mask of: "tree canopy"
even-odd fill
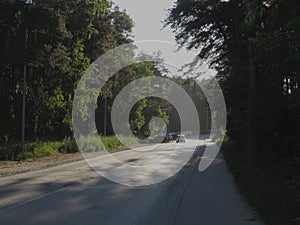
[[[299,155],[298,128],[299,122],[299,90],[298,86],[299,78],[299,15],[299,1],[293,0],[271,0],[267,1],[257,0],[231,0],[227,1],[213,0],[200,1],[188,0],[177,0],[168,17],[166,24],[172,27],[179,45],[198,50],[200,59],[209,61],[211,66],[218,71],[218,77],[225,95],[229,118],[227,130],[229,136],[248,145],[248,159],[253,158],[258,159],[260,154],[265,151],[272,151],[276,145],[276,152],[281,156],[285,155],[294,156]]]
[[[23,86],[25,85],[26,103],[26,141],[31,141],[39,139],[62,139],[72,135],[72,120],[71,116],[74,91],[80,78],[91,63],[104,53],[120,45],[132,42],[132,29],[134,24],[129,15],[107,0],[76,0],[66,1],[48,0],[16,1],[1,0],[0,19],[0,50],[1,54],[0,69],[0,103],[2,107],[0,114],[1,125],[0,130],[0,142],[20,141],[21,132],[22,108],[22,96],[24,92]],[[97,115],[103,118],[104,108],[107,107],[109,116],[114,96],[129,82],[142,76],[152,76],[156,73],[160,73],[151,61],[130,66],[119,72],[107,83],[105,88],[100,93],[97,110]],[[141,129],[145,124],[144,116],[137,112],[132,119],[133,129]],[[139,103],[138,109],[143,111],[153,107],[153,102],[145,100]],[[103,119],[97,119],[99,133],[104,134],[103,127]],[[166,117],[166,113],[161,111],[160,107],[156,104],[155,109],[160,116]],[[112,128],[108,124],[107,133],[112,134]],[[24,70],[26,75],[26,80],[24,80]],[[105,100],[108,105],[103,105]]]

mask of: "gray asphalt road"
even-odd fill
[[[48,169],[0,179],[0,225],[35,225],[39,224],[48,225],[148,225],[197,225],[244,225],[260,225],[253,214],[237,191],[230,175],[221,156],[217,158],[209,169],[202,173],[198,173],[197,166],[203,152],[203,147],[198,147],[188,164],[173,177],[163,182],[145,187],[131,187],[114,183],[100,176],[95,172],[83,161],[64,165]],[[131,163],[142,163],[142,160],[148,157],[156,157],[173,149],[175,144],[166,144],[162,149],[151,152],[127,151],[114,155],[118,158]],[[149,174],[145,174],[145,179],[149,179]],[[159,171],[165,170],[162,166]]]

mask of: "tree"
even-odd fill
[[[281,0],[271,0],[267,1],[257,0],[241,0],[219,1],[214,0],[200,1],[178,0],[170,11],[166,24],[171,26],[174,30],[177,42],[180,46],[198,50],[201,59],[210,61],[210,66],[218,71],[218,78],[225,95],[228,111],[228,135],[233,139],[242,143],[242,146],[246,146],[247,158],[251,165],[276,146],[286,146],[279,136],[292,140],[295,134],[300,132],[293,126],[300,123],[295,116],[299,114],[299,108],[293,106],[300,100],[297,94],[299,90],[299,54],[298,49],[299,43],[299,30],[296,25],[299,21],[299,2],[292,0],[285,1]],[[283,150],[278,149],[277,154],[283,158],[282,151],[292,155],[294,150],[285,150],[294,148],[299,145],[294,142],[288,145],[295,147],[288,147]],[[287,115],[298,122],[291,123]],[[287,127],[293,127],[288,131]]]
[[[71,115],[72,99],[77,83],[90,63],[105,52],[117,46],[130,41],[130,35],[133,23],[127,14],[112,7],[111,3],[105,0],[87,0],[81,1],[77,0],[65,1],[50,0],[40,1],[34,0],[29,3],[25,1],[11,1],[1,0],[0,19],[0,29],[1,33],[0,42],[1,57],[0,68],[0,103],[2,107],[1,114],[0,142],[15,141],[20,139],[21,103],[23,76],[22,77],[24,60],[28,68],[27,73],[27,81],[26,96],[27,108],[26,121],[27,141],[39,138],[61,139],[71,134]],[[26,28],[28,32],[28,42],[27,55],[24,50],[24,33]]]

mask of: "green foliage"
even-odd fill
[[[145,118],[143,114],[143,110],[147,107],[147,101],[148,100],[144,99],[138,102],[136,109],[135,107],[133,110],[134,114],[132,115],[134,119],[133,119],[130,121],[131,129],[134,130],[136,135],[138,135],[143,125],[146,123]]]
[[[108,136],[106,137],[101,137],[101,139],[103,143],[107,150],[116,149],[121,146],[125,146],[126,147],[135,145],[139,143],[137,138],[133,137],[123,136],[118,137],[118,138],[115,136]]]
[[[119,139],[114,136],[109,136],[107,137],[102,137],[101,139],[104,146],[107,150],[111,149],[115,149],[121,146],[123,146],[123,145],[119,140]]]
[[[0,161],[5,161],[9,160],[18,161],[27,159],[31,159],[48,156],[51,156],[59,154],[66,154],[75,153],[79,151],[76,142],[73,138],[67,138],[62,141],[52,142],[51,141],[27,143],[24,145],[13,143],[0,146]],[[103,145],[107,150],[116,149],[121,146],[124,146],[117,137],[113,136],[109,136],[105,137],[85,138],[81,138],[81,147],[83,151],[95,152],[99,151],[103,151]],[[122,137],[125,142],[126,146],[130,145],[137,144],[137,140],[132,138]]]
[[[0,151],[0,159],[3,160],[13,160],[17,161],[26,159],[35,158],[46,156],[50,156],[58,154],[58,149],[61,144],[62,143],[56,142],[43,142],[45,143],[40,142],[36,142],[34,143],[28,143],[22,146],[23,145],[17,144],[8,144],[5,146],[1,146]]]
[[[2,1],[1,2],[0,17],[0,30],[1,34],[0,41],[0,103],[2,107],[0,114],[1,121],[0,134],[0,144],[9,141],[16,141],[20,139],[20,129],[22,97],[23,73],[23,64],[27,63],[26,118],[26,140],[35,140],[39,138],[60,140],[67,136],[71,136],[71,116],[72,100],[77,83],[89,64],[105,52],[121,44],[130,42],[130,35],[133,23],[128,15],[117,8],[112,8],[111,3],[106,0],[93,1],[89,0],[80,1],[72,0],[66,2],[53,0],[41,1],[33,0],[31,4],[24,1]],[[24,32],[28,30],[28,40],[25,47]]]
[[[112,105],[118,93],[127,85],[137,79],[156,76],[162,76],[162,72],[158,65],[154,61],[158,61],[154,58],[153,61],[146,61],[128,66],[122,69],[107,82],[101,95],[98,99],[98,103],[96,111],[96,121],[98,133],[103,134],[104,132],[103,122],[105,105],[105,97],[107,101],[107,108],[106,106],[107,114],[107,134],[114,135],[110,117]],[[132,132],[138,137],[147,136],[149,132],[148,125],[150,120],[154,117],[161,117],[168,124],[168,116],[167,114],[171,109],[163,106],[167,105],[161,100],[163,99],[143,99],[133,106],[130,115],[129,121]],[[138,93],[141,91],[141,87],[136,85],[135,85],[128,96],[128,99],[134,98],[135,99],[141,97]],[[145,92],[151,93],[155,93],[155,87],[149,83],[149,80],[143,80],[144,84],[143,87]],[[127,102],[123,102],[117,107],[123,108],[127,107]],[[82,111],[83,117],[86,113]],[[89,109],[83,106],[82,109]]]
[[[75,153],[79,151],[76,141],[72,138],[67,138],[65,139],[64,139],[60,146],[58,148],[59,153],[67,154],[71,153]]]
[[[72,135],[72,118],[71,114],[73,95],[81,76],[93,61],[106,52],[120,45],[131,42],[133,22],[127,13],[114,6],[107,0],[94,1],[90,0],[71,0],[66,2],[54,0],[40,1],[27,2],[21,1],[1,1],[0,18],[0,30],[1,34],[0,41],[0,103],[3,108],[0,113],[1,122],[0,133],[0,143],[15,142],[20,139],[20,122],[22,117],[21,110],[22,103],[23,69],[25,63],[27,65],[26,114],[26,141],[33,141],[41,139],[46,140],[60,140]],[[104,118],[103,101],[105,97],[108,102],[108,116],[110,113],[112,102],[118,92],[128,83],[138,78],[156,75],[160,75],[160,71],[156,67],[154,62],[144,62],[137,65],[132,65],[117,73],[116,78],[112,82],[108,82],[101,92],[96,113],[100,118]],[[132,123],[135,132],[139,132],[145,124],[146,120],[142,114],[147,104],[141,102],[134,116]],[[90,104],[93,93],[80,106],[83,121],[89,119]],[[97,119],[98,132],[103,134],[103,119]],[[107,120],[108,128],[108,134],[113,134],[109,116]],[[24,35],[27,29],[28,37],[26,43]],[[160,108],[155,106],[158,113]]]
[[[299,1],[291,0],[286,1],[276,0],[267,1],[253,0],[219,1],[210,0],[206,1],[192,1],[178,0],[175,5],[170,11],[170,15],[166,23],[171,25],[175,31],[177,42],[190,48],[199,49],[200,59],[209,60],[212,67],[218,71],[218,77],[225,96],[228,113],[228,135],[246,145],[255,145],[256,158],[262,155],[271,153],[283,158],[285,154],[295,155],[293,146],[299,146],[296,137],[299,133],[299,107],[295,107],[299,102],[299,86],[300,62],[299,51],[300,35],[298,27],[300,20]],[[257,140],[255,144],[248,138],[250,131],[255,133]],[[283,137],[293,141],[286,143]],[[277,146],[276,154],[272,149]]]
[[[58,154],[58,150],[57,150],[59,146],[59,143],[44,143],[40,145],[34,149],[33,156],[36,157],[51,156],[57,154]]]
[[[103,144],[101,140],[97,135],[97,137],[93,137],[89,136],[87,137],[81,136],[79,140],[80,144],[79,148],[84,152],[98,152],[103,151]]]
[[[100,136],[102,137],[98,136],[93,137],[89,136],[87,137],[81,136],[79,139],[80,149],[84,152],[100,152],[104,150],[109,150],[116,149],[119,147],[124,146],[128,146],[133,145],[138,143],[136,139],[127,137],[121,137],[121,139],[125,142],[123,143],[115,136],[104,136],[106,137]],[[69,146],[69,145],[64,144],[64,148]],[[68,142],[70,143],[68,144],[74,144],[72,143]]]
[[[246,156],[241,145],[231,139],[227,139],[222,147],[224,156],[229,167],[235,178],[237,184],[243,195],[247,197],[249,204],[255,209],[266,224],[275,225],[279,225],[283,224],[290,225],[298,224],[294,219],[298,217],[298,213],[300,209],[299,205],[297,202],[297,197],[300,194],[299,189],[300,179],[299,174],[292,174],[291,171],[294,171],[297,166],[289,161],[281,161],[273,162],[271,154],[268,159],[271,163],[265,163],[265,164],[255,168],[248,168],[247,163]]]
[[[227,161],[237,163],[231,166],[236,177],[252,202],[265,218],[267,224],[297,224],[293,220],[299,215],[295,211],[299,212],[299,204],[295,204],[295,199],[299,197],[299,190],[296,194],[295,187],[299,189],[300,146],[299,142],[300,128],[300,97],[299,93],[300,71],[300,32],[299,28],[300,18],[300,2],[296,0],[271,0],[267,1],[255,0],[238,0],[222,1],[208,0],[204,1],[182,0],[177,0],[166,22],[173,27],[179,45],[198,50],[199,57],[203,60],[209,60],[210,66],[217,70],[219,80],[225,96],[228,113],[228,137],[239,147],[226,147],[228,154]]]

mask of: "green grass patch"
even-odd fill
[[[102,137],[101,139],[103,144],[105,148],[109,150],[109,149],[113,149],[117,148],[121,146],[125,146],[120,142],[119,138],[118,140],[115,136],[110,136],[108,137]]]
[[[129,146],[134,145],[138,143],[138,139],[133,137],[132,138],[128,137],[120,137],[121,141],[116,137],[114,136],[109,136],[107,137],[102,137],[101,139],[104,146],[107,150],[113,149],[117,148],[121,146]]]
[[[104,137],[100,137],[102,138],[96,137],[80,137],[79,139],[80,149],[84,152],[94,152],[103,151],[104,149],[108,150],[115,149],[122,146],[128,146],[133,145],[138,143],[138,141],[136,138],[120,137],[121,141],[115,136],[108,136]]]
[[[47,156],[51,156],[56,155],[62,153],[73,153],[78,152],[78,149],[74,140],[69,138],[62,141],[58,142],[52,142],[48,141],[44,142],[35,142],[27,143],[23,145],[17,143],[11,143],[5,144],[0,146],[0,160],[3,161],[19,161],[21,160],[37,158]]]
[[[17,161],[55,155],[60,154],[66,154],[75,153],[79,151],[75,140],[71,138],[68,138],[62,141],[53,141],[35,142],[27,143],[23,145],[14,143],[8,143],[0,146],[0,161]],[[117,137],[113,136],[106,137],[101,137],[101,140],[99,137],[91,138],[82,138],[81,141],[82,146],[81,147],[83,150],[91,152],[102,151],[104,150],[103,146],[108,150],[115,149],[119,147],[124,145]],[[126,146],[132,145],[137,143],[137,140],[133,138],[124,138]]]

